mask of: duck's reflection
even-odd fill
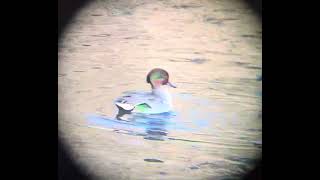
[[[166,139],[168,133],[167,126],[168,125],[170,120],[173,116],[173,114],[171,113],[163,113],[155,115],[134,114],[118,113],[116,117],[118,120],[130,122],[134,125],[144,129],[146,133],[143,133],[144,139],[153,140],[158,140],[162,141]]]
[[[155,140],[165,140],[166,136],[167,136],[168,132],[166,128],[166,125],[167,119],[149,119],[148,117],[146,124],[147,122],[146,131],[146,137],[145,135],[144,139]]]

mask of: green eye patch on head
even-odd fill
[[[153,82],[153,80],[164,79],[164,78],[161,74],[160,72],[156,72],[152,74],[151,77],[150,77]]]

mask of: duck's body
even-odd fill
[[[152,90],[152,92],[131,92],[127,93],[123,96],[115,100],[115,103],[119,110],[122,110],[130,112],[134,112],[151,114],[155,114],[159,113],[168,112],[172,110],[172,105],[171,96],[167,89],[157,89],[156,90]]]
[[[169,77],[167,72],[161,69],[154,69],[148,74],[147,78],[147,82],[151,84],[152,88],[152,92],[131,92],[127,93],[123,96],[116,99],[115,104],[118,108],[120,113],[129,113],[133,112],[151,114],[156,114],[161,113],[168,112],[172,110],[172,100],[171,95],[168,90],[166,85],[174,87],[168,80]]]

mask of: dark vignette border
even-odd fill
[[[69,179],[85,180],[94,179],[93,176],[86,173],[78,165],[74,163],[65,145],[64,145],[62,141],[58,136],[58,180],[71,180]],[[75,14],[89,3],[95,0],[58,0],[58,42],[61,36],[68,25],[69,21],[72,19]],[[246,180],[262,180],[262,160],[260,160],[255,169],[251,172],[246,175],[243,179]],[[256,13],[262,21],[262,0],[243,0],[247,2],[250,6]]]

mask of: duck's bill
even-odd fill
[[[169,82],[168,81],[167,85],[173,88],[178,88],[176,86]]]

